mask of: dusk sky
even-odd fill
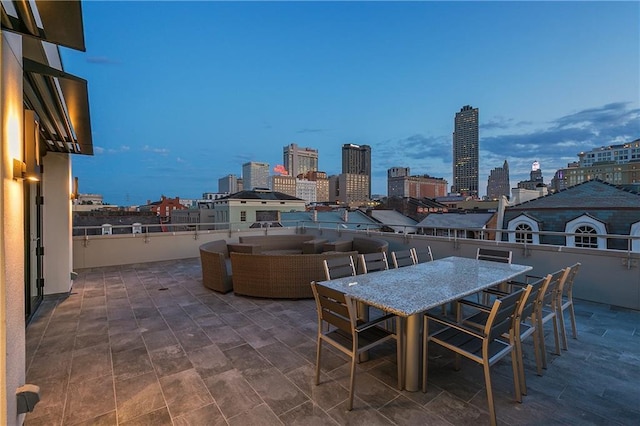
[[[411,174],[428,174],[452,182],[452,134],[455,113],[467,104],[480,109],[480,194],[485,194],[489,171],[509,161],[512,187],[529,176],[532,162],[538,160],[547,183],[557,170],[578,159],[578,152],[640,138],[640,2],[172,2],[84,1],[83,8],[87,52],[61,49],[66,70],[88,80],[95,156],[73,156],[73,175],[79,177],[80,193],[103,193],[105,202],[122,205],[139,204],[167,197],[200,198],[203,192],[218,192],[218,179],[228,174],[241,175],[241,165],[250,160],[282,165],[283,146],[293,143],[319,150],[319,169],[331,175],[341,173],[341,147],[345,142],[372,146],[373,193],[386,195],[386,172],[389,167],[411,167]]]

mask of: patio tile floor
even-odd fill
[[[27,329],[27,381],[41,386],[41,401],[26,418],[25,425],[265,425],[294,424],[459,425],[488,423],[487,403],[481,367],[464,362],[460,371],[453,371],[451,354],[431,349],[428,393],[397,391],[394,344],[373,351],[368,362],[358,365],[354,411],[346,411],[349,370],[345,356],[329,349],[323,351],[322,384],[314,386],[317,317],[313,300],[280,300],[254,299],[212,292],[202,286],[199,259],[182,260],[80,270],[69,297],[46,298]],[[640,416],[640,312],[577,300],[578,340],[569,339],[569,349],[560,356],[549,355],[549,367],[542,377],[536,376],[530,340],[525,345],[528,393],[521,404],[514,402],[510,360],[505,359],[491,368],[498,417],[500,424],[636,424]]]

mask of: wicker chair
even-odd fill
[[[296,299],[313,297],[310,285],[310,281],[323,281],[325,276],[323,265],[323,260],[348,255],[356,256],[356,252],[288,255],[272,255],[239,253],[231,252],[231,258],[233,270],[233,289],[236,294],[248,296],[270,298],[283,298]]]
[[[226,240],[216,240],[199,246],[202,270],[202,281],[204,286],[208,288],[219,292],[226,293],[233,289],[231,266]]]

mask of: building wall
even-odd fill
[[[362,174],[343,173],[338,176],[336,184],[337,199],[340,203],[352,205],[350,204],[364,203],[369,201],[369,176]]]
[[[317,202],[317,185],[318,181],[314,181],[302,180],[298,179],[296,182],[296,192],[295,197],[305,200],[306,203],[313,203]]]
[[[269,169],[269,163],[253,162],[249,162],[242,165],[243,176],[243,188],[249,190],[258,187],[264,188],[268,187]]]
[[[388,176],[388,196],[392,197],[396,196],[401,197],[424,198],[433,198],[446,196],[447,192],[447,181],[443,179],[432,178],[427,176],[402,176],[394,177]]]
[[[44,199],[43,212],[43,244],[45,252],[43,260],[45,283],[44,290],[45,294],[65,293],[70,291],[72,283],[70,276],[72,269],[72,220],[70,194],[71,174],[71,166],[69,154],[48,152],[43,158],[43,167],[45,171],[42,182]]]
[[[296,197],[296,179],[294,176],[284,175],[274,175],[269,177],[269,188],[274,191],[280,192],[289,195]]]
[[[561,169],[557,174],[560,172],[563,176],[565,185],[567,187],[573,186],[590,180],[597,179],[616,185],[623,185],[627,184],[640,183],[640,162],[634,162],[623,164],[603,164],[585,167]]]
[[[1,145],[1,160],[2,184],[0,188],[1,243],[0,250],[0,424],[5,425],[22,424],[24,416],[18,416],[15,393],[17,388],[25,383],[25,307],[24,268],[25,249],[24,244],[24,202],[23,181],[13,179],[13,158],[23,160],[23,94],[22,45],[20,36],[9,32],[1,32],[2,41],[0,56],[0,89],[2,128],[0,133]]]

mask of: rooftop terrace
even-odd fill
[[[199,258],[80,270],[69,298],[46,298],[27,329],[27,381],[41,386],[41,401],[26,418],[25,425],[96,424],[114,425],[383,424],[485,424],[489,421],[481,367],[465,362],[459,372],[453,371],[451,354],[431,349],[429,393],[396,390],[393,344],[372,352],[371,360],[358,366],[354,411],[346,411],[348,392],[348,364],[343,356],[326,348],[321,386],[313,385],[317,321],[314,300],[272,300],[247,298],[212,292],[202,286]],[[560,356],[550,355],[550,366],[542,377],[536,376],[530,339],[525,344],[525,360],[529,392],[521,404],[513,401],[510,360],[504,359],[492,369],[498,419],[502,424],[635,424],[640,416],[640,312],[577,300],[576,305],[579,335],[577,340],[569,339],[569,350]]]

